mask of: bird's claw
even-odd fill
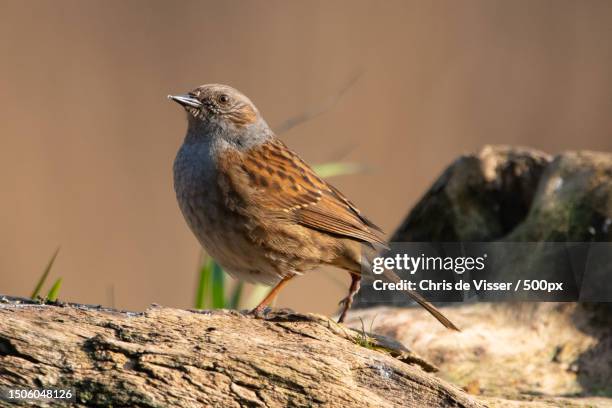
[[[261,319],[265,319],[271,311],[272,309],[269,307],[264,307],[262,308],[255,308],[248,312],[248,315],[252,316],[255,318]]]

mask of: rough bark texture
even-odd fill
[[[319,405],[343,407],[482,407],[480,403],[456,387],[426,372],[433,370],[432,366],[397,343],[380,338],[369,337],[322,317],[281,312],[273,313],[262,320],[231,311],[198,312],[155,307],[143,313],[130,313],[73,305],[58,306],[15,303],[6,299],[0,306],[0,386],[39,388],[52,387],[61,388],[70,387],[76,389],[77,401],[73,406],[186,407],[218,406],[223,407],[253,406],[258,407],[313,406]],[[51,406],[36,402],[34,406]]]

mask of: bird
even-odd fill
[[[221,84],[205,84],[181,95],[167,95],[170,99],[183,107],[187,117],[187,131],[173,164],[174,188],[178,204],[187,224],[205,251],[229,274],[240,280],[274,286],[267,295],[251,312],[256,316],[262,316],[270,303],[290,280],[321,265],[331,265],[347,271],[351,277],[348,293],[340,302],[339,323],[343,323],[360,287],[363,267],[368,267],[367,257],[361,256],[363,248],[375,250],[386,247],[382,231],[336,188],[318,176],[312,168],[277,137],[249,98],[234,88]],[[459,330],[448,318],[416,292],[407,292],[413,299],[427,310],[447,328]],[[391,271],[387,276],[395,282],[400,279]]]

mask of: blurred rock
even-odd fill
[[[546,168],[538,184],[537,190],[526,219],[514,226],[514,230],[503,239],[511,241],[566,241],[571,242],[612,241],[612,154],[583,151],[585,152],[569,152],[556,156]]]
[[[486,146],[479,154],[462,156],[448,167],[409,214],[391,238],[390,242],[419,242],[489,241],[501,238],[516,227],[527,216],[543,172],[552,159],[546,154],[532,149],[501,146]]]
[[[390,242],[542,242],[612,242],[612,154],[591,152],[567,152],[553,157],[533,149],[503,146],[485,146],[479,154],[462,156],[448,167],[411,211],[391,238]],[[383,304],[408,305],[409,300],[391,292],[376,292],[368,285],[364,285],[356,301],[356,307],[373,305],[372,299],[377,299]],[[610,288],[593,282],[611,282],[607,265],[601,265],[589,277],[587,299],[598,299],[598,292]],[[542,268],[544,274],[562,276],[564,281],[576,281],[576,290],[582,286],[584,277],[574,270],[569,262],[562,261],[565,270]],[[541,262],[544,267],[545,258],[537,259],[535,252],[532,257],[513,260],[506,269],[497,271],[498,275],[515,274],[529,268],[521,268],[521,263]],[[575,258],[575,262],[586,262],[587,253]],[[603,305],[602,310],[607,314],[612,308]],[[592,246],[593,252],[599,248]]]
[[[612,154],[592,152],[567,152],[553,157],[533,149],[503,146],[485,146],[479,154],[461,157],[448,167],[410,213],[391,238],[391,242],[411,241],[415,242],[490,241],[501,239],[512,241],[612,241]]]

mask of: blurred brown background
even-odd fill
[[[553,152],[569,149],[612,150],[612,1],[295,1],[0,1],[0,6],[0,187],[0,294],[28,295],[56,246],[62,248],[51,277],[64,276],[61,298],[78,302],[111,304],[130,309],[141,309],[153,302],[176,307],[191,307],[195,289],[198,246],[180,215],[172,190],[171,165],[186,128],[183,112],[164,98],[170,92],[182,92],[202,83],[217,82],[231,84],[250,96],[273,126],[326,102],[359,71],[363,75],[336,104],[322,115],[282,135],[286,142],[312,164],[340,159],[362,163],[371,169],[365,175],[340,177],[332,181],[390,233],[447,163],[460,154],[477,150],[486,143],[522,144]],[[345,290],[346,277],[339,271],[315,272],[292,283],[281,296],[278,304],[306,311],[331,313]]]

